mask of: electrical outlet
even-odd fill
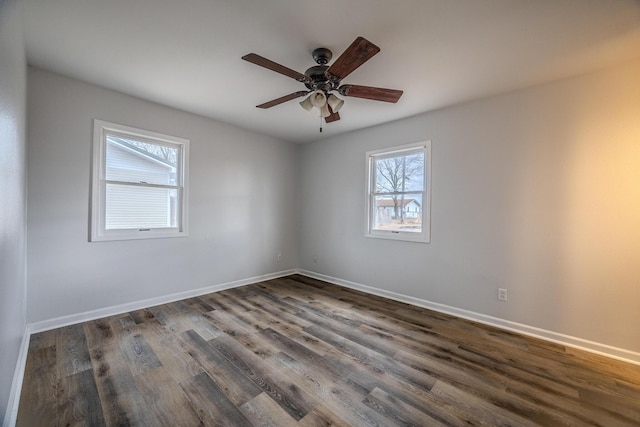
[[[313,258],[313,262],[317,264],[318,262],[318,256],[314,254]]]
[[[277,255],[277,262],[280,262],[282,259],[282,255],[283,254],[279,253]]]
[[[498,300],[502,301],[506,301],[508,300],[508,296],[507,289],[505,288],[498,288],[498,292],[497,296]]]

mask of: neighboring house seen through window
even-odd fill
[[[94,126],[91,241],[137,239],[186,236],[186,208],[187,189],[186,184],[189,141],[184,139],[142,130],[95,119]]]
[[[422,242],[430,242],[430,141],[420,143],[369,152],[367,154],[367,221],[366,236],[371,237]]]

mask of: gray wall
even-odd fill
[[[236,128],[232,126],[175,110],[38,69],[30,69],[28,74],[29,92],[28,98],[29,140],[27,155],[28,167],[28,323],[34,322],[244,279],[297,267],[296,212],[298,146]],[[189,237],[180,238],[88,243],[89,201],[92,125],[92,118],[100,119],[190,139]],[[276,262],[277,252],[282,252],[282,261]]]
[[[300,214],[299,221],[300,267],[340,279],[638,352],[640,348],[640,209],[640,61],[616,68],[421,115],[404,120],[305,145],[301,151]],[[428,139],[432,141],[432,223],[430,244],[421,244],[364,238],[365,190],[365,151]],[[509,302],[496,301],[497,287],[508,287]]]
[[[0,3],[0,200],[2,204],[0,208],[0,421],[5,417],[12,382],[20,345],[25,329],[25,270],[26,266],[25,249],[25,127],[26,65],[20,17],[17,0],[7,0]]]

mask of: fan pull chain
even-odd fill
[[[319,131],[321,134],[323,129],[322,126],[322,122],[323,118],[321,114],[320,117],[320,126]]]

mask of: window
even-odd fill
[[[92,199],[91,228],[91,241],[99,241],[156,238],[186,236],[187,175],[189,140],[165,135],[98,120],[94,120]]]
[[[430,140],[422,143],[369,152],[366,154],[367,162],[367,196],[366,233],[367,237],[423,242],[428,243],[430,238]]]

